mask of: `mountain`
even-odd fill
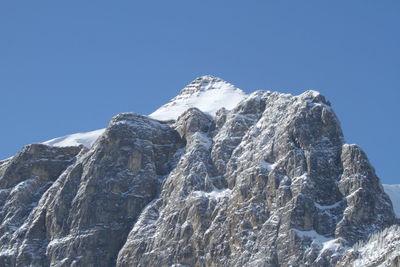
[[[190,108],[195,107],[212,116],[221,108],[232,109],[242,100],[247,96],[243,91],[231,84],[219,78],[210,75],[206,75],[196,79],[181,90],[181,92],[167,103],[148,116],[158,120],[175,120],[185,111]],[[73,134],[57,138],[44,142],[44,144],[61,147],[70,146],[83,145],[88,148],[92,146],[95,141],[102,135],[105,129],[100,129],[90,132]]]
[[[50,145],[42,144],[28,145],[12,158],[0,162],[0,266],[360,266],[397,266],[400,260],[398,245],[399,229],[392,205],[366,155],[359,146],[346,143],[338,120],[328,101],[317,91],[307,91],[297,96],[267,91],[257,91],[247,95],[230,84],[211,76],[202,76],[181,91],[179,95],[149,116],[132,113],[117,114],[94,143],[85,141],[88,147],[75,145],[83,142],[82,136],[58,139]],[[66,141],[75,146],[54,145]],[[369,251],[380,251],[373,258]]]
[[[394,208],[394,210],[398,218],[400,218],[400,184],[393,185],[388,184],[384,184],[383,186],[386,193],[388,194],[392,201]]]

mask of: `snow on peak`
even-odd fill
[[[246,97],[245,93],[231,84],[219,78],[210,75],[206,75],[197,78],[180,91],[180,93],[166,104],[162,106],[150,115],[151,118],[159,120],[175,120],[184,112],[188,109],[195,107],[211,115],[215,115],[216,111],[223,107],[229,110],[235,107],[240,101]],[[60,137],[44,142],[44,144],[61,147],[83,145],[90,148],[93,144],[104,131],[105,129],[98,130],[84,133],[78,133]]]
[[[223,107],[229,110],[233,108],[242,100],[247,96],[243,91],[231,84],[219,78],[209,75],[199,77],[182,89],[180,93],[166,104],[161,107],[151,114],[150,117],[159,120],[175,120],[185,111],[190,108],[195,107],[208,114],[215,115],[216,111]]]
[[[206,75],[197,78],[194,80],[184,88],[181,91],[177,97],[184,95],[191,95],[195,93],[202,92],[209,90],[219,89],[222,88],[229,87],[233,89],[236,89],[236,87],[229,83],[217,77],[210,75]]]

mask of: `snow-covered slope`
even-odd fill
[[[353,262],[352,266],[356,267],[361,266],[369,267],[376,266],[399,266],[400,252],[400,235],[399,237],[400,230],[400,226],[396,225],[392,226],[380,232],[373,234],[367,241],[358,243],[353,247],[353,251],[356,251],[355,255],[357,255],[357,259]]]
[[[391,199],[393,206],[395,212],[397,217],[400,218],[400,184],[384,184],[383,186],[385,191],[389,196]]]
[[[178,116],[191,107],[195,107],[208,114],[215,115],[216,111],[223,107],[229,110],[236,106],[239,102],[245,98],[246,94],[241,90],[237,88],[233,85],[219,78],[209,75],[198,78],[181,90],[180,94],[172,99],[166,104],[161,107],[151,114],[150,117],[159,120],[176,120]]]
[[[74,146],[84,145],[86,147],[91,147],[93,144],[104,131],[106,129],[101,129],[97,130],[83,133],[78,133],[52,139],[43,143],[47,145],[59,147]]]
[[[158,120],[175,120],[185,111],[190,108],[195,107],[208,114],[215,115],[215,112],[223,107],[229,110],[236,106],[239,102],[245,98],[246,94],[241,90],[237,88],[233,85],[219,78],[210,75],[206,75],[198,78],[181,90],[180,94],[175,97],[148,116]],[[100,130],[82,133],[78,133],[56,138],[43,143],[45,144],[59,147],[83,145],[90,148],[98,138],[103,133],[105,129],[98,129]]]

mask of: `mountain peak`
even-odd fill
[[[195,80],[202,80],[213,79],[217,79],[221,80],[221,79],[213,75],[209,74],[208,75],[204,75],[196,78]]]
[[[184,88],[180,91],[179,95],[185,95],[189,94],[190,95],[198,92],[202,92],[210,90],[221,89],[231,88],[232,89],[236,89],[236,87],[220,78],[212,75],[205,75],[197,78],[190,83]]]
[[[236,106],[240,101],[246,97],[246,95],[243,91],[231,84],[217,77],[210,75],[206,75],[204,76],[198,77],[181,90],[179,94],[164,105],[151,114],[150,117],[160,120],[175,120],[187,109],[195,107],[202,111],[211,115],[215,115],[216,111],[223,107],[229,110]]]
[[[215,115],[216,111],[223,107],[229,110],[233,108],[242,100],[247,96],[244,92],[233,85],[217,77],[210,75],[205,75],[197,78],[183,88],[177,96],[148,116],[154,119],[167,121],[168,120],[176,120],[182,113],[191,108],[197,108],[202,111],[211,115]],[[83,133],[72,134],[57,138],[44,142],[44,144],[61,147],[66,146],[76,146],[82,144],[87,147],[91,147],[101,134],[102,135],[105,129],[99,129],[99,130]]]

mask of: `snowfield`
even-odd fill
[[[97,130],[83,133],[78,133],[52,139],[43,143],[47,145],[59,147],[74,146],[84,145],[86,147],[90,148],[99,137],[101,136],[105,129],[101,129]]]
[[[158,120],[175,120],[185,111],[190,108],[195,107],[206,113],[213,116],[220,109],[224,107],[229,110],[234,108],[238,103],[246,97],[246,94],[241,90],[237,88],[233,85],[213,76],[204,76],[195,80],[181,91],[179,95],[174,98],[169,102],[158,109],[149,116]]]
[[[175,120],[185,111],[190,108],[195,107],[208,114],[214,116],[217,111],[222,108],[229,110],[233,108],[242,100],[247,96],[244,92],[233,85],[218,78],[210,75],[206,75],[198,78],[181,90],[180,94],[175,97],[148,116],[154,119],[166,121],[169,120]],[[60,137],[44,142],[47,145],[59,147],[83,145],[90,148],[93,144],[103,133],[105,129],[101,129],[83,133],[77,133]]]

